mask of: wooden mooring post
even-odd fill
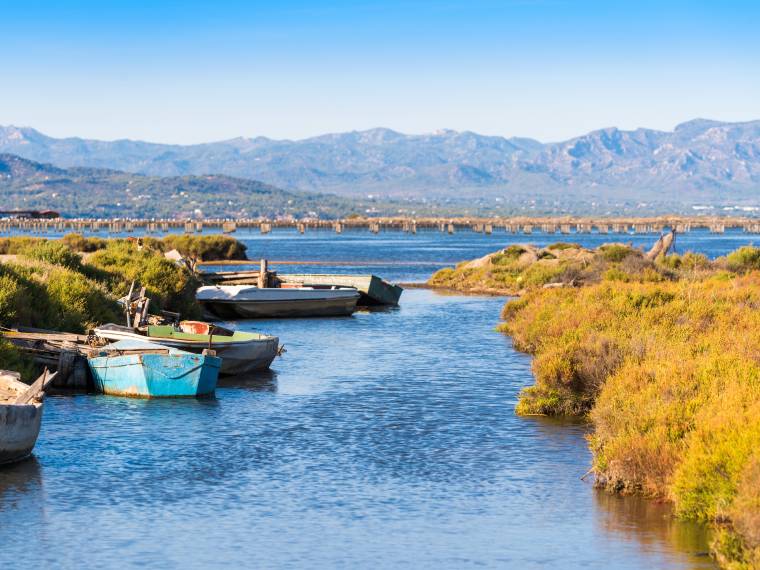
[[[267,288],[269,279],[268,270],[268,261],[262,258],[260,261],[260,269],[258,275],[258,280],[257,284],[258,288]]]

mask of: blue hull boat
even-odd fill
[[[153,343],[133,340],[123,340],[95,350],[88,360],[96,389],[105,394],[122,396],[151,398],[174,397],[194,397],[212,394],[215,389],[221,364],[221,358],[204,354],[196,354]]]

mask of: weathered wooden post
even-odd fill
[[[260,268],[258,276],[258,282],[257,284],[258,288],[266,288],[268,285],[268,263],[266,259],[262,258],[260,261]]]

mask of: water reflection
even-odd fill
[[[17,463],[4,465],[0,465],[0,510],[7,510],[17,508],[22,501],[24,496],[38,493],[41,489],[42,477],[41,467],[36,457],[33,455]]]
[[[714,562],[708,557],[709,529],[701,524],[676,519],[671,508],[667,503],[636,497],[625,497],[598,490],[593,494],[596,507],[600,515],[598,519],[601,532],[619,537],[623,540],[634,541],[643,551],[656,552],[672,549],[681,554],[693,568],[714,568]]]

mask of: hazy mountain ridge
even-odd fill
[[[291,192],[257,181],[220,175],[160,177],[141,175],[100,168],[77,167],[65,169],[33,161],[10,154],[0,154],[0,209],[54,209],[67,216],[102,217],[253,217],[263,216],[270,218],[286,216],[301,217],[317,215],[322,218],[340,217],[352,213],[365,213],[368,209],[388,213],[396,212],[399,206],[316,193]]]
[[[728,195],[745,199],[760,188],[760,121],[728,123],[698,119],[677,126],[672,132],[640,128],[630,132],[614,128],[601,129],[563,142],[545,144],[526,138],[507,138],[446,130],[422,135],[407,135],[388,129],[330,134],[294,141],[256,137],[185,146],[122,140],[109,142],[74,138],[56,140],[30,128],[0,127],[0,150],[63,167],[83,166],[109,168],[155,176],[182,176],[194,174],[219,174],[262,181],[286,189],[361,195],[371,193],[420,197],[461,197],[462,193],[483,196],[506,196],[516,192],[565,197],[570,188],[580,197],[624,197],[634,199],[655,199],[667,191],[676,198],[716,200]]]

